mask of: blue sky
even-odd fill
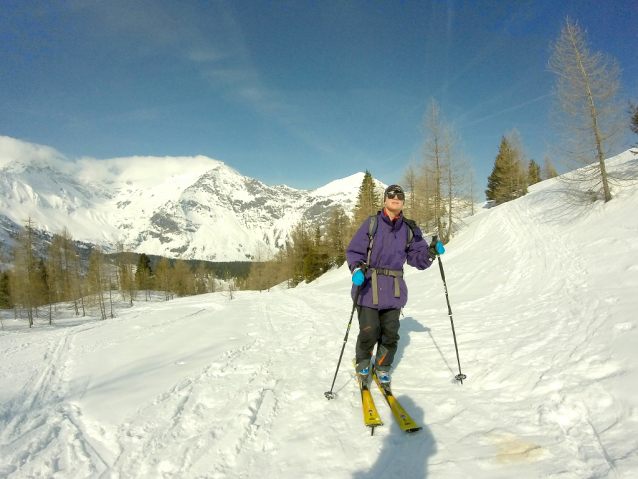
[[[541,163],[552,137],[548,116],[554,77],[546,68],[549,42],[556,39],[567,14],[588,29],[592,49],[613,55],[621,64],[626,99],[638,100],[638,36],[635,25],[638,11],[637,1],[562,1],[298,0],[214,0],[210,1],[138,0],[4,0],[0,6],[0,134],[53,147],[69,157],[182,156],[205,155],[224,162],[243,174],[272,185],[283,184],[309,190],[365,169],[384,183],[398,182],[408,161],[418,158],[423,139],[423,115],[431,97],[437,100],[447,121],[453,122],[475,167],[479,189],[484,190],[502,135],[517,127],[530,157]]]

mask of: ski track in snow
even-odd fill
[[[2,429],[0,436],[0,445],[3,463],[0,467],[0,476],[10,477],[12,473],[18,471],[16,477],[35,477],[48,476],[67,468],[71,463],[74,472],[70,477],[89,477],[106,469],[106,465],[85,435],[78,417],[79,410],[65,400],[68,393],[67,383],[65,379],[67,360],[74,335],[79,330],[67,330],[51,336],[45,346],[41,371],[34,372],[18,395],[4,405],[0,418]],[[17,347],[4,355],[1,359],[25,348]],[[77,328],[82,331],[93,326]]]
[[[584,237],[576,219],[557,218],[546,199],[532,194],[471,218],[443,257],[464,374],[468,376],[463,386],[453,379],[458,369],[438,265],[422,272],[407,270],[410,299],[404,311],[393,378],[396,397],[424,430],[410,436],[400,431],[378,391],[372,393],[384,423],[373,435],[363,425],[359,390],[350,364],[358,331],[356,317],[334,387],[338,399],[327,401],[323,395],[330,387],[351,309],[348,275],[344,268],[327,274],[313,284],[268,292],[240,292],[233,302],[218,294],[139,306],[119,318],[53,330],[0,335],[0,364],[11,365],[1,382],[10,386],[11,371],[25,383],[8,389],[0,406],[0,478],[132,478],[447,478],[630,478],[638,468],[638,445],[634,436],[638,414],[620,383],[632,374],[631,365],[609,343],[636,332],[635,320],[626,313],[638,307],[638,298],[617,298],[636,286],[634,260],[622,260],[615,274],[628,287],[619,293],[606,288],[612,274],[602,274],[594,251],[612,241],[623,258],[633,258],[638,251],[636,219],[621,225],[632,233],[608,241],[594,230]],[[91,377],[77,376],[82,360],[102,351],[122,351],[172,335],[191,326],[217,344],[236,344],[206,358],[159,393],[128,408],[124,420],[114,423],[99,421],[88,398],[95,386]],[[230,317],[244,337],[217,337],[210,321]],[[613,205],[625,219],[632,203],[624,209]]]

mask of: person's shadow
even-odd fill
[[[374,465],[368,471],[358,471],[353,474],[353,479],[366,479],[389,478],[416,479],[426,478],[428,474],[428,460],[436,451],[436,445],[433,435],[426,425],[423,410],[409,397],[395,391],[396,398],[416,423],[422,427],[420,431],[410,434],[401,430],[380,393],[373,393],[375,402],[384,422],[383,430],[390,424],[389,434],[384,439],[381,451]],[[443,358],[443,354],[434,341],[429,329],[411,317],[406,317],[401,320],[399,333],[401,337],[399,341],[393,364],[394,369],[402,360],[406,349],[410,343],[411,333],[418,333],[427,332]]]
[[[383,441],[382,448],[376,461],[369,470],[355,472],[352,479],[375,479],[384,478],[419,479],[426,478],[428,474],[428,460],[436,451],[436,444],[430,430],[425,424],[423,410],[417,406],[411,398],[398,394],[396,398],[417,424],[423,428],[419,431],[414,433],[407,433],[401,430],[382,397],[380,393],[373,396],[385,424],[379,430],[384,429],[389,425],[389,432]],[[379,436],[370,436],[370,447],[374,449]]]

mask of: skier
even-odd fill
[[[390,384],[390,371],[397,348],[400,312],[407,302],[407,289],[403,276],[403,267],[406,261],[409,265],[421,270],[430,267],[436,256],[444,251],[440,242],[429,246],[422,236],[421,232],[414,222],[403,217],[402,213],[405,197],[403,189],[397,185],[391,185],[384,191],[384,208],[362,224],[349,243],[346,253],[347,262],[352,274],[352,296],[354,301],[358,287],[360,289],[356,307],[359,321],[359,333],[356,345],[356,354],[357,372],[367,380],[374,347],[378,343],[373,368],[380,382]]]

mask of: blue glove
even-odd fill
[[[428,250],[429,255],[432,260],[433,260],[439,255],[444,254],[445,250],[444,246],[443,245],[440,241],[436,240],[435,239],[436,242],[433,241],[430,246]]]
[[[356,286],[360,286],[364,281],[365,280],[365,276],[363,272],[360,268],[356,268],[352,275],[352,281]]]

